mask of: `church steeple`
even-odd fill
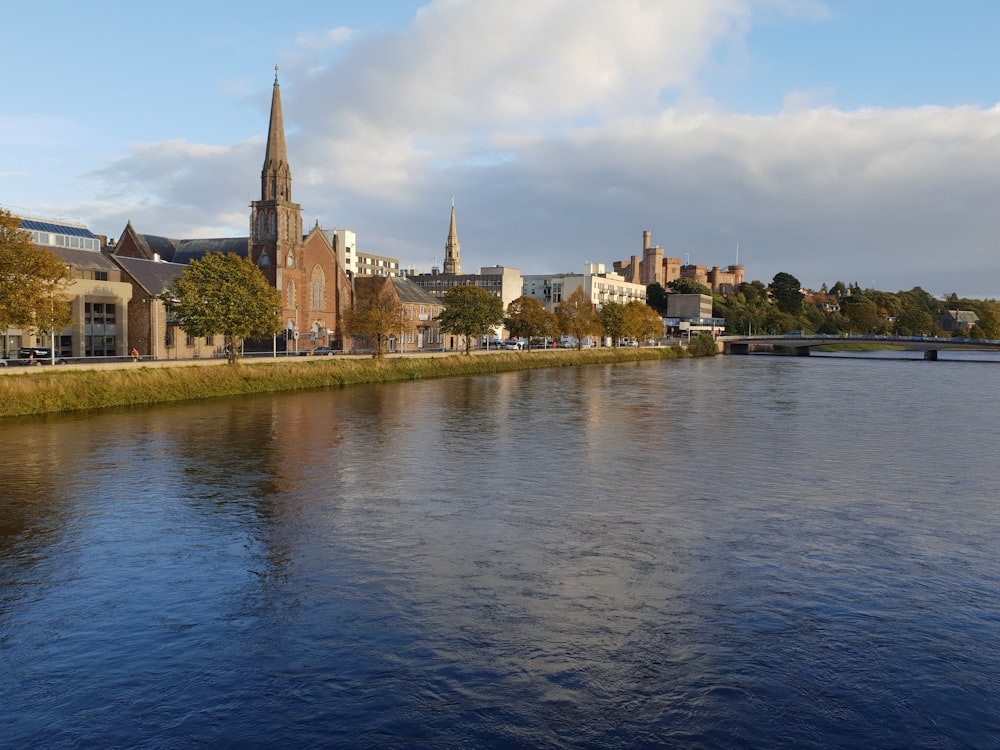
[[[291,176],[288,162],[279,84],[276,64],[266,150],[262,174],[262,200],[291,200]]]
[[[299,262],[296,251],[302,242],[301,207],[291,201],[291,176],[287,154],[279,83],[276,65],[267,142],[261,177],[261,199],[251,203],[250,256],[260,267],[294,267]]]
[[[458,238],[455,213],[454,197],[452,203],[450,225],[448,237],[446,244],[443,266],[443,273],[448,274],[461,274],[460,245]]]

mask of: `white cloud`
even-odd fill
[[[823,105],[828,92],[789,92],[786,111],[766,118],[722,113],[702,93],[698,74],[720,45],[737,45],[760,12],[821,20],[828,11],[821,3],[636,0],[608,3],[535,0],[521,4],[491,0],[441,0],[423,8],[405,32],[352,34],[337,30],[300,41],[296,63],[282,66],[282,91],[295,198],[304,207],[304,222],[356,229],[362,247],[424,267],[442,255],[451,194],[456,195],[465,268],[502,263],[530,272],[577,270],[586,258],[607,263],[638,253],[643,228],[671,255],[712,266],[733,263],[737,241],[749,277],[768,280],[778,271],[791,272],[808,285],[856,280],[894,290],[920,285],[931,291],[1000,296],[999,229],[992,209],[1000,195],[991,167],[1000,157],[1000,111],[973,108],[840,111]],[[259,138],[222,149],[177,142],[141,145],[97,175],[106,186],[99,219],[121,225],[130,217],[141,231],[178,236],[246,232],[248,205],[258,193],[265,121]],[[682,108],[662,108],[663,90],[678,91]]]

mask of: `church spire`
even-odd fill
[[[291,177],[286,148],[279,84],[276,65],[266,150],[261,176],[261,198],[251,203],[250,254],[255,263],[262,267],[294,267],[298,260],[296,249],[302,242],[301,219],[301,207],[291,201]]]
[[[448,274],[461,274],[460,245],[457,232],[454,200],[453,196],[452,203],[450,225],[448,237],[445,250],[445,256],[443,264],[443,273]]]
[[[262,171],[262,200],[291,200],[291,177],[288,162],[279,83],[277,72],[279,67],[275,64],[275,73],[266,150],[264,164]]]

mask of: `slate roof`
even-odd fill
[[[208,253],[232,253],[246,258],[249,253],[249,237],[177,239],[135,232],[134,237],[146,256],[151,259],[157,254],[162,261],[185,264],[202,257]]]
[[[209,253],[231,253],[246,258],[249,254],[249,237],[236,237],[232,238],[198,239],[174,240],[177,244],[171,262],[186,264],[198,259]]]
[[[394,286],[401,303],[443,306],[442,301],[432,295],[424,289],[413,282],[405,278],[393,276],[390,279]]]
[[[125,271],[151,296],[158,296],[171,286],[174,280],[183,272],[185,265],[171,262],[160,262],[144,259],[114,256],[114,260]]]
[[[118,267],[103,253],[98,251],[52,246],[45,246],[45,248],[57,256],[72,268],[108,271],[117,271]]]

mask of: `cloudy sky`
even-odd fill
[[[501,263],[528,273],[579,271],[585,261],[610,263],[640,253],[644,229],[670,256],[706,266],[744,263],[748,278],[770,281],[776,272],[790,272],[811,288],[839,280],[892,291],[920,286],[932,293],[1000,298],[1000,27],[1000,4],[991,0],[441,0],[329,0],[139,3],[128,0],[11,0],[4,5],[1,58],[8,83],[0,118],[0,205],[24,213],[72,218],[116,238],[130,219],[140,232],[183,238],[247,234],[250,201],[257,199],[274,69],[278,64],[293,183],[305,225],[354,229],[360,248],[426,271],[441,264],[454,195],[464,271]]]

